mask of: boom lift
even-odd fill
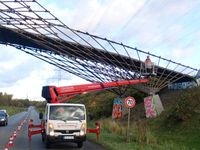
[[[136,84],[140,83],[144,83],[148,82],[148,79],[139,79],[137,80],[127,80],[111,82],[99,83],[84,84],[80,85],[68,86],[59,87],[53,86],[44,86],[42,90],[42,97],[46,99],[48,103],[61,103],[66,101],[75,96],[79,94],[82,94],[86,92],[89,92],[102,90],[119,86],[126,85]]]
[[[77,143],[78,147],[82,147],[83,143],[86,139],[86,133],[90,132],[91,133],[96,133],[97,139],[98,139],[100,132],[100,127],[99,123],[95,123],[96,127],[95,129],[87,129],[86,114],[85,106],[83,104],[63,103],[76,95],[88,92],[97,91],[124,85],[129,85],[142,83],[146,83],[150,80],[146,79],[139,79],[135,80],[128,80],[112,82],[98,83],[85,84],[81,85],[67,86],[60,87],[52,86],[44,86],[42,90],[42,96],[48,101],[46,106],[44,120],[41,112],[39,117],[41,120],[41,124],[37,125],[32,124],[33,120],[30,120],[28,130],[29,141],[31,141],[32,135],[38,134],[42,134],[42,140],[45,142],[46,148],[49,148],[52,143],[57,142],[73,142]],[[40,128],[34,131],[33,128]]]

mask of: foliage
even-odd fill
[[[10,94],[0,92],[0,109],[6,109],[9,113],[10,111],[9,115],[11,115],[17,113],[21,111],[23,111],[30,106],[35,106],[39,109],[44,109],[46,102],[42,101],[31,101],[27,99],[12,99],[12,95]]]
[[[127,131],[129,134],[130,139],[129,142],[135,142],[141,144],[145,144],[156,143],[156,139],[152,132],[151,131],[146,121],[140,121],[135,123],[130,126],[130,130],[128,132],[127,130],[127,125],[121,123],[113,120],[107,119],[103,119],[99,122],[101,122],[101,127],[102,131],[113,134],[120,136],[123,141],[127,141]]]
[[[88,115],[89,114],[93,114],[94,118],[102,118],[109,117],[112,115],[113,101],[116,97],[118,97],[117,95],[111,92],[107,91],[104,90],[104,91],[93,92],[77,96],[77,97],[69,101],[69,102],[82,103],[86,105]],[[137,92],[132,88],[128,88],[124,94],[123,97],[127,97],[130,96],[134,97],[137,101],[142,102],[143,98],[146,95],[143,93]]]
[[[189,89],[187,90],[182,92],[182,93],[178,102],[176,106],[171,108],[171,111],[167,117],[167,122],[171,124],[172,123],[176,123],[186,121],[190,119],[195,113],[199,113],[200,111],[200,88],[198,87],[196,88]]]
[[[20,112],[26,111],[26,109],[24,108],[12,106],[0,106],[0,109],[5,109],[7,112],[9,116],[11,116]]]
[[[87,114],[91,114],[96,118],[107,117],[111,116],[112,112],[113,101],[116,96],[116,95],[110,92],[106,91],[101,91],[97,92],[89,93],[82,95],[81,95],[77,97],[72,100],[71,100],[68,102],[82,103],[86,105],[87,110]]]
[[[145,119],[137,121],[131,121],[130,132],[129,130],[130,138],[130,142],[126,142],[127,126],[126,122],[114,121],[110,118],[102,119],[100,120],[101,126],[101,133],[100,138],[97,142],[104,146],[108,149],[113,150],[133,150],[131,149],[140,150],[175,150],[198,150],[200,147],[199,139],[200,141],[200,128],[199,124],[200,116],[200,87],[196,88],[185,90],[180,94],[179,99],[176,99],[177,102],[170,105],[165,110],[158,118],[150,119]],[[89,139],[95,139],[95,134],[88,134]],[[88,124],[91,126],[91,123]]]
[[[5,93],[0,92],[0,104],[3,105],[10,105],[13,95]]]
[[[87,137],[92,140],[106,147],[106,149],[113,150],[141,150],[185,150],[189,149],[186,146],[182,145],[178,145],[173,142],[167,141],[158,141],[158,140],[153,130],[151,130],[146,122],[140,122],[135,124],[131,126],[130,131],[131,138],[130,142],[126,142],[126,126],[121,125],[118,121],[118,123],[107,118],[108,119],[104,119],[100,120],[101,126],[101,131],[100,138],[99,140],[95,140],[96,138],[94,134],[88,134]],[[94,128],[93,124],[95,123],[93,122],[89,122],[89,126],[90,128]],[[193,150],[192,147],[191,150]]]

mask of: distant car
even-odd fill
[[[0,124],[6,126],[8,123],[8,117],[7,113],[3,112],[5,111],[0,111]]]
[[[2,111],[6,113],[8,112],[4,109],[0,109],[0,111]]]

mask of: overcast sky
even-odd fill
[[[40,3],[68,26],[72,28],[100,36],[135,47],[172,60],[199,69],[200,67],[200,27],[200,1],[196,0],[124,0],[126,1],[118,0],[39,0]],[[42,100],[41,95],[42,86],[49,84],[58,86],[85,83],[87,82],[66,72],[60,70],[44,62],[26,54],[14,48],[0,44],[1,53],[0,54],[0,91],[15,95],[14,98],[27,98],[31,99]]]

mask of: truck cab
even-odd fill
[[[55,143],[56,142],[73,142],[77,143],[78,147],[82,147],[83,143],[86,139],[86,126],[87,128],[86,121],[86,110],[84,105],[82,104],[62,103],[50,104],[52,103],[47,103],[44,116],[44,132],[42,132],[42,138],[45,143],[47,148],[49,148],[51,144]]]
[[[109,82],[99,83],[93,83],[80,85],[66,86],[58,87],[50,85],[51,86],[43,86],[42,91],[42,97],[46,99],[47,103],[45,111],[44,120],[42,115],[40,115],[40,119],[43,119],[40,125],[34,126],[42,129],[36,131],[32,131],[33,126],[30,120],[29,129],[29,138],[30,140],[32,135],[40,133],[42,134],[42,139],[45,143],[47,148],[53,143],[58,142],[73,142],[77,143],[79,148],[83,146],[83,143],[86,139],[87,124],[86,123],[86,110],[84,104],[63,103],[78,95],[87,92],[97,91],[105,89],[112,88],[119,86],[134,84],[141,83],[146,83],[150,81],[144,78],[143,79],[131,80],[126,80]],[[98,128],[99,130],[99,125]]]

